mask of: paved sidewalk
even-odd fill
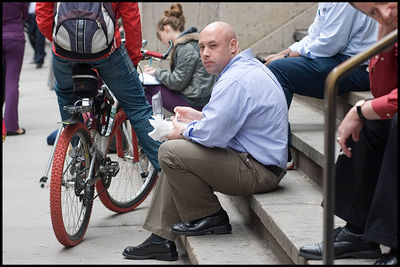
[[[46,47],[47,56],[42,69],[36,69],[36,64],[29,64],[33,56],[33,50],[27,40],[25,48],[25,53],[20,82],[19,111],[19,126],[26,129],[26,134],[21,136],[7,136],[2,151],[3,174],[2,180],[3,236],[2,240],[3,244],[2,263],[7,264],[188,264],[185,256],[178,261],[168,262],[153,260],[134,261],[125,259],[121,253],[126,246],[139,244],[149,236],[149,232],[145,231],[142,226],[152,194],[135,210],[126,214],[116,214],[110,211],[102,205],[99,199],[95,200],[89,226],[84,239],[82,243],[72,248],[64,248],[56,239],[51,225],[49,201],[49,187],[41,188],[39,182],[44,173],[52,147],[47,145],[46,138],[50,133],[58,128],[59,114],[55,92],[49,89],[47,84],[51,51],[50,46]]]

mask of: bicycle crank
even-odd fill
[[[109,177],[115,177],[118,173],[120,169],[119,164],[119,163],[115,161],[110,161],[112,160],[108,157],[104,160],[104,164],[101,165],[100,170],[101,173],[104,174]]]

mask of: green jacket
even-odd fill
[[[198,43],[199,37],[199,33],[195,32],[185,34],[177,39],[171,52],[170,71],[162,69],[157,69],[154,74],[155,78],[162,84],[171,90],[180,93],[186,101],[192,105],[199,107],[203,107],[209,100],[213,86],[216,80],[216,75],[209,74],[202,65]]]

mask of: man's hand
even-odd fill
[[[284,58],[286,57],[284,56],[290,53],[290,57],[299,57],[300,55],[297,51],[293,51],[289,48],[287,49],[282,51],[276,54],[272,54],[264,58],[265,61],[267,61],[263,64],[266,66],[273,61]]]
[[[177,117],[174,117],[173,122],[172,120],[173,126],[173,130],[167,135],[167,139],[170,140],[177,139],[181,139],[183,138],[181,134],[185,128],[184,124],[178,122]]]
[[[359,117],[357,113],[356,107],[352,107],[346,115],[342,122],[341,123],[338,128],[338,137],[337,141],[339,144],[343,152],[346,156],[350,158],[351,156],[351,152],[348,148],[346,144],[347,139],[351,135],[354,141],[357,142],[359,141],[360,133],[364,123]]]
[[[263,64],[266,66],[273,61],[279,59],[284,58],[284,54],[283,54],[277,53],[279,54],[273,54],[268,56],[264,58],[266,62]]]
[[[178,106],[174,108],[174,111],[178,120],[183,122],[185,123],[189,123],[193,121],[194,120],[201,120],[203,117],[202,112],[196,110],[190,107]]]
[[[172,117],[173,119],[173,128],[172,132],[167,135],[168,140],[177,139],[181,139],[183,138],[181,134],[186,127],[186,125],[195,120],[201,120],[203,116],[202,117],[202,112],[196,110],[190,107],[180,106],[174,107],[174,111],[176,115]]]

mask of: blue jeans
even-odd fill
[[[77,62],[86,63],[94,67],[120,103],[136,133],[145,154],[156,169],[160,171],[160,166],[158,162],[158,149],[161,143],[154,140],[147,134],[154,129],[148,121],[151,119],[152,109],[145,97],[143,88],[141,84],[134,66],[128,55],[127,50],[123,44],[106,58],[97,60],[81,61],[66,59],[58,56],[53,53],[53,70],[56,81],[55,89],[58,99],[59,109],[63,122],[72,116],[64,110],[62,106],[74,104],[77,99],[73,93],[72,64]]]
[[[325,80],[331,70],[350,57],[345,55],[336,55],[331,57],[312,59],[304,57],[293,57],[276,60],[270,63],[268,67],[273,73],[282,86],[286,97],[288,108],[289,110],[294,93],[301,95],[322,99],[324,98]],[[366,70],[367,64],[359,67],[343,78],[338,85],[338,96],[351,91],[365,91],[370,90],[369,81],[369,75]],[[289,123],[288,140],[290,146],[291,144],[290,125]]]

